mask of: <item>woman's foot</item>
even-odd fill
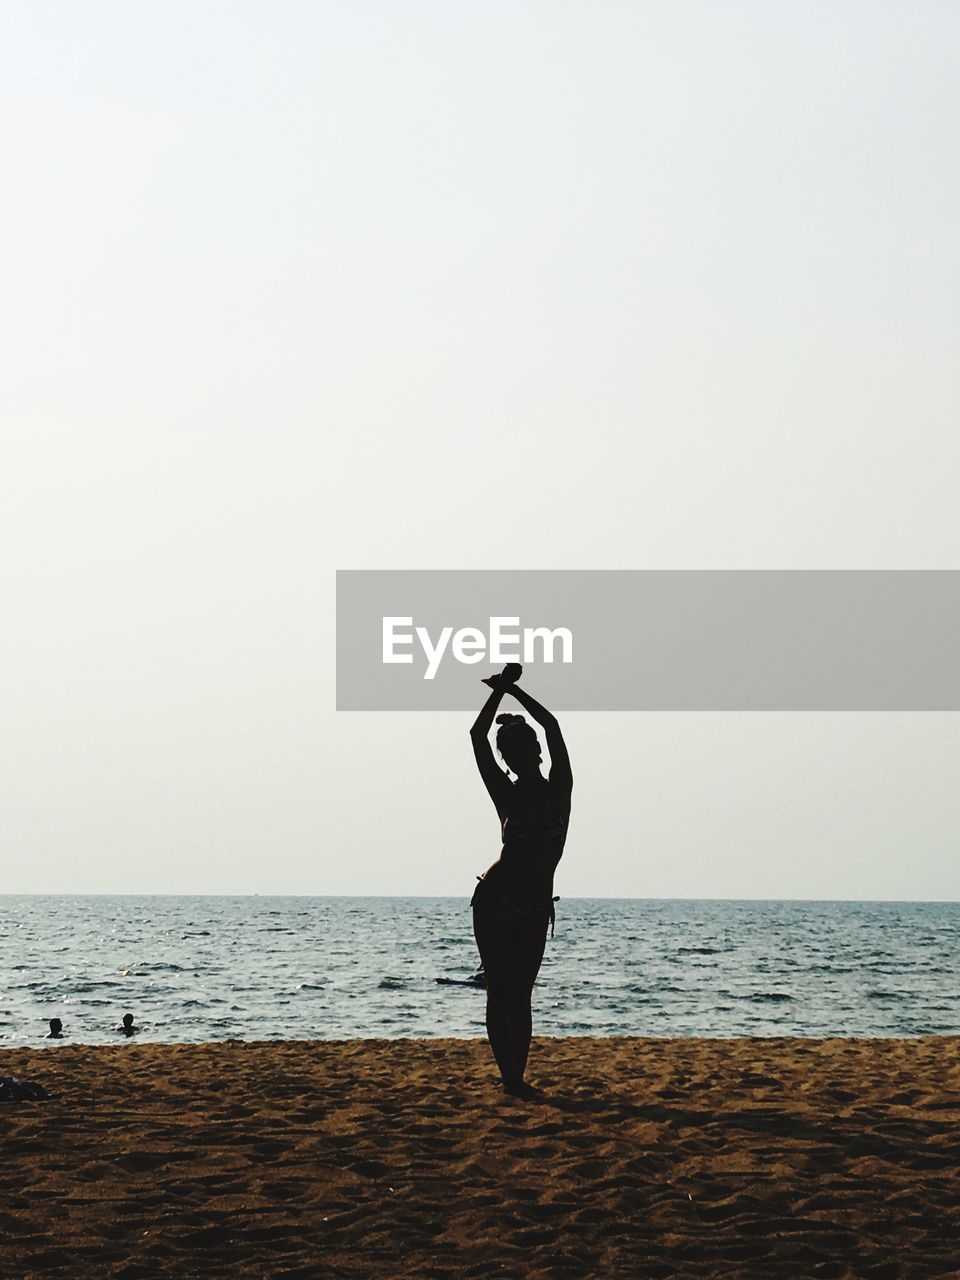
[[[522,1080],[518,1081],[503,1081],[504,1092],[510,1095],[529,1100],[538,1099],[544,1096],[542,1091]]]

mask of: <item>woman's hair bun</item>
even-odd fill
[[[496,716],[496,723],[503,725],[512,725],[517,724],[522,725],[526,725],[526,720],[522,715],[511,713],[504,713]]]

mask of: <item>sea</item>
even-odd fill
[[[0,896],[0,1046],[117,1043],[122,1014],[133,1013],[140,1041],[169,1042],[293,1039],[480,1037],[484,1034],[484,991],[467,982],[479,965],[466,898],[376,897]],[[561,899],[534,996],[535,1033],[548,1036],[883,1037],[960,1034],[960,903]],[[53,1016],[63,1023],[63,1040],[45,1039]]]

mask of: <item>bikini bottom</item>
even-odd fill
[[[506,917],[508,921],[519,925],[543,921],[549,922],[551,929],[551,937],[554,936],[556,919],[555,902],[559,901],[559,897],[531,900],[518,900],[498,890],[484,880],[483,876],[477,876],[478,886],[473,895],[470,906],[475,909],[492,906]]]

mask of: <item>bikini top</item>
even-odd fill
[[[569,818],[556,810],[549,810],[544,813],[517,813],[508,815],[502,822],[502,837],[505,844],[508,840],[543,839],[563,839],[567,833]]]

